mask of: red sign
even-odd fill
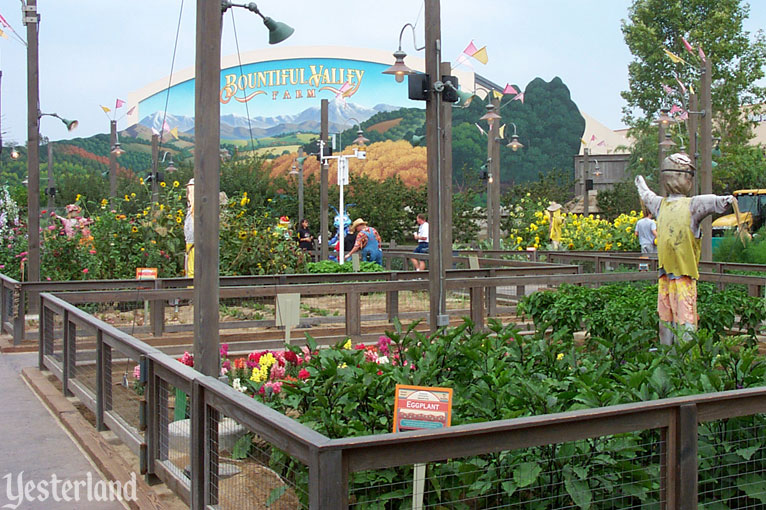
[[[395,392],[394,432],[409,430],[428,429],[436,429],[451,426],[451,411],[453,390],[448,388],[396,385]]]
[[[156,280],[158,276],[158,268],[136,268],[136,280]]]

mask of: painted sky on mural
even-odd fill
[[[42,110],[81,120],[78,129],[70,134],[55,119],[43,118],[41,133],[57,140],[108,131],[108,120],[98,104],[113,106],[116,98],[127,99],[127,94],[169,75],[181,4],[183,3],[175,70],[193,67],[195,40],[195,0],[38,0],[42,20],[40,28],[40,85]],[[453,62],[471,40],[478,46],[488,46],[489,64],[475,64],[476,72],[500,84],[507,82],[523,86],[538,76],[546,80],[561,76],[579,107],[611,128],[621,128],[621,109],[624,104],[618,93],[627,88],[627,65],[631,58],[620,33],[620,21],[626,17],[630,0],[540,0],[475,0],[471,2],[441,1],[444,57]],[[408,0],[377,2],[354,0],[325,0],[317,3],[304,0],[263,1],[257,3],[266,15],[294,26],[296,33],[283,44],[294,46],[334,45],[395,51],[400,28],[408,21],[417,25],[417,43],[423,44],[422,2]],[[0,39],[0,68],[2,72],[2,128],[5,140],[23,141],[26,137],[26,55],[24,47],[12,39]],[[235,27],[241,52],[266,48],[267,32],[255,15],[238,8],[224,18],[223,55],[236,54]],[[19,0],[0,0],[0,12],[19,33],[24,34]],[[751,31],[766,26],[766,1],[751,2],[751,18],[745,26]],[[415,54],[411,34],[404,34],[403,49],[410,54]]]

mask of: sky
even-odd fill
[[[196,0],[38,0],[41,111],[80,121],[76,130],[70,132],[56,119],[45,117],[41,120],[41,135],[57,140],[109,132],[109,120],[99,105],[114,106],[115,100],[171,74],[171,63],[176,71],[194,66]],[[573,101],[584,111],[613,130],[624,127],[621,121],[624,102],[619,94],[628,87],[627,67],[632,58],[622,37],[621,22],[626,18],[631,0],[474,0],[470,2],[441,0],[441,13],[443,58],[453,62],[472,39],[476,47],[487,46],[488,64],[474,63],[475,72],[503,86],[507,82],[524,87],[537,76],[549,81],[558,75],[568,87]],[[297,46],[344,46],[393,51],[397,49],[399,33],[406,22],[416,25],[416,43],[422,47],[424,34],[423,3],[416,0],[321,0],[257,1],[259,9],[266,15],[295,27],[295,34],[280,45]],[[0,41],[0,67],[2,71],[0,119],[4,143],[25,143],[27,128],[26,107],[26,48],[12,36]],[[244,9],[229,9],[223,20],[222,55],[241,53],[268,48],[268,34],[259,17]],[[26,40],[26,27],[22,25],[21,0],[0,0],[0,14]],[[752,32],[766,25],[766,0],[753,1],[745,28]],[[415,52],[411,32],[405,34],[401,45],[406,53],[424,58],[423,52]],[[119,130],[128,127],[124,119],[117,126]],[[172,59],[177,34],[178,40],[174,64]]]

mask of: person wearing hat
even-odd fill
[[[549,238],[551,242],[551,248],[554,250],[559,250],[562,236],[562,227],[564,222],[564,218],[560,210],[562,206],[554,201],[548,206],[546,214],[549,220]]]
[[[362,260],[375,262],[382,266],[382,253],[381,249],[382,243],[381,239],[376,229],[369,227],[362,218],[358,218],[351,224],[350,231],[356,233],[356,240],[354,245],[350,252],[345,255],[346,259],[350,258],[354,253],[360,251]]]
[[[191,178],[186,185],[188,206],[184,223],[185,251],[185,262],[184,260],[185,275],[190,278],[194,278],[194,178]]]
[[[736,207],[736,199],[731,195],[719,196],[710,194],[688,197],[692,190],[695,168],[689,156],[683,153],[675,153],[664,159],[661,166],[661,175],[668,193],[667,197],[658,196],[648,188],[642,175],[636,176],[635,183],[640,197],[647,210],[657,218],[657,241],[659,274],[657,307],[660,321],[659,329],[661,344],[670,345],[676,340],[674,329],[693,332],[697,324],[697,291],[696,282],[699,277],[698,267],[701,251],[701,224],[703,219],[714,213],[723,213],[731,203]],[[681,334],[684,340],[688,339],[689,334]]]

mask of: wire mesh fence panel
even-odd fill
[[[416,312],[425,313],[427,317],[430,304],[430,300],[428,292],[424,290],[425,291],[405,291],[399,292],[399,312]]]
[[[159,429],[159,446],[158,457],[168,469],[172,473],[185,484],[190,486],[191,446],[191,422],[189,418],[189,401],[186,393],[175,387],[163,379],[159,379],[158,398],[158,414],[157,421]]]
[[[448,311],[459,312],[464,312],[463,316],[470,316],[470,289],[466,288],[461,289],[452,289],[447,291],[446,296],[446,307]]]
[[[73,354],[73,362],[70,366],[71,374],[69,376],[74,378],[84,386],[95,397],[97,389],[96,350],[96,332],[95,328],[83,323],[76,323],[76,341],[72,344],[75,348]]]
[[[52,339],[52,341],[48,341],[50,348],[49,352],[51,353],[56,363],[63,364],[64,354],[64,328],[63,315],[51,312],[46,319],[48,323],[44,325],[47,329],[49,326],[51,335],[47,336],[48,339]]]
[[[219,309],[221,323],[222,322],[251,321],[274,320],[275,312],[274,297],[254,298],[244,297],[242,298],[226,298],[220,300]]]
[[[209,430],[214,431],[207,440],[207,447],[211,453],[212,462],[210,468],[210,491],[217,503],[216,508],[220,510],[258,510],[262,509],[291,510],[308,508],[308,468],[304,464],[275,447],[231,418],[223,416],[213,408],[208,407],[207,420]]]
[[[444,509],[586,509],[660,509],[665,500],[661,463],[665,446],[658,431],[646,431],[518,450],[514,450],[429,464],[421,468],[409,466],[354,473],[350,476],[350,509],[409,508],[422,500],[421,508]]]
[[[698,471],[698,488],[700,508],[711,509],[763,509],[766,504],[766,415],[760,414],[699,424],[698,449],[699,464]]]
[[[386,303],[386,293],[382,292],[377,292],[375,293],[362,293],[360,297],[361,311],[362,318],[369,317],[369,320],[385,320],[385,315],[387,310]]]
[[[133,433],[142,436],[141,425],[141,402],[144,398],[144,386],[140,381],[140,370],[138,362],[116,348],[110,348],[111,356],[105,370],[109,376],[105,382],[110,385],[110,390],[105,392],[107,409],[113,414],[117,416],[131,428]]]
[[[345,299],[343,294],[328,294],[326,295],[302,295],[300,299],[300,315],[301,319],[312,319],[334,317],[342,318],[345,314]],[[312,322],[310,320],[301,322]]]

